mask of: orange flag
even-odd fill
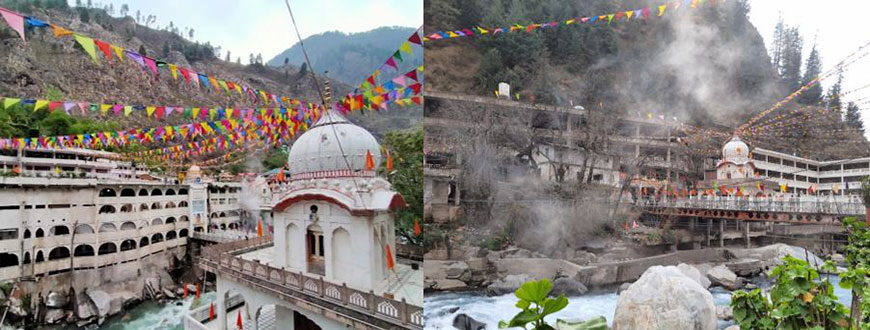
[[[387,160],[386,161],[386,167],[388,172],[392,171],[393,165],[392,158],[390,153],[388,149],[386,151]]]
[[[263,236],[262,225],[261,219],[259,219],[257,225],[257,233],[258,237],[262,237]]]
[[[374,163],[372,155],[371,155],[370,151],[367,151],[366,157],[366,161],[365,166],[366,170],[373,170],[375,166]]]
[[[391,250],[389,244],[386,244],[385,250],[386,249],[387,266],[389,270],[393,270],[394,268],[394,262]]]
[[[284,182],[285,177],[284,174],[284,168],[281,168],[277,174],[276,176],[276,180],[279,182]]]
[[[243,329],[243,324],[241,315],[239,310],[237,314],[237,328],[239,329]]]
[[[215,318],[214,303],[210,303],[209,314],[209,319],[210,321],[214,319]]]
[[[196,299],[199,299],[200,297],[200,293],[199,284],[196,284]]]
[[[183,298],[185,298],[186,299],[188,295],[188,289],[185,282],[184,284],[183,282]]]
[[[414,234],[417,238],[418,237],[421,235],[421,229],[419,221],[419,219],[415,219],[414,222]]]
[[[67,35],[71,35],[74,33],[71,31],[58,26],[52,25],[51,25],[55,37],[65,36]]]

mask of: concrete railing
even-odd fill
[[[643,207],[689,208],[698,209],[731,210],[768,212],[824,214],[839,215],[862,215],[865,211],[864,203],[849,201],[823,200],[802,200],[798,198],[779,200],[772,198],[757,199],[753,198],[720,198],[702,199],[697,198],[687,199],[667,199],[663,200],[643,199],[638,200],[636,204]]]
[[[199,262],[226,275],[242,279],[250,283],[255,283],[267,290],[296,298],[301,293],[317,300],[331,304],[341,306],[359,313],[363,313],[405,328],[423,328],[423,307],[410,305],[403,299],[399,301],[377,295],[372,291],[366,292],[347,287],[346,285],[327,282],[321,277],[313,277],[305,275],[301,272],[294,272],[253,261],[247,260],[233,254],[235,252],[255,249],[272,245],[272,236],[267,236],[204,247]]]

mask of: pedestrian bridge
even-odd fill
[[[749,221],[819,224],[841,223],[846,216],[863,216],[866,207],[861,202],[853,199],[835,198],[802,198],[798,197],[782,199],[770,198],[751,198],[717,197],[706,199],[702,197],[657,200],[647,199],[639,200],[634,204],[642,209],[644,213],[661,216],[692,217]]]

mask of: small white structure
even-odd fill
[[[499,96],[504,97],[509,99],[511,98],[510,89],[510,85],[504,82],[500,82],[498,86]]]
[[[325,276],[327,280],[370,291],[387,278],[386,248],[395,249],[395,224],[391,210],[404,206],[404,199],[391,188],[390,183],[376,175],[375,171],[366,169],[366,158],[369,153],[375,165],[381,161],[380,146],[375,138],[366,130],[349,122],[334,112],[327,112],[310,130],[299,137],[289,152],[290,182],[286,190],[276,199],[274,208],[276,264],[286,268]]]
[[[723,180],[745,178],[751,178],[755,176],[756,168],[750,156],[749,146],[745,143],[737,136],[733,136],[722,148],[722,152],[723,158],[717,163],[717,180]]]

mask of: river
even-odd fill
[[[519,310],[515,306],[517,300],[513,294],[509,294],[498,296],[487,296],[481,292],[475,291],[468,292],[427,294],[424,299],[425,330],[452,329],[452,321],[457,314],[464,313],[481,322],[487,324],[487,329],[498,329],[498,321],[511,319]],[[608,325],[612,326],[612,322],[616,307],[618,295],[614,289],[605,291],[595,291],[579,296],[569,297],[568,307],[555,314],[549,316],[544,319],[552,324],[556,319],[577,320],[584,320],[599,316],[603,316],[607,319]],[[730,302],[731,292],[719,287],[711,287],[710,291],[717,306],[727,306]],[[848,307],[851,303],[851,295],[849,291],[839,287],[839,278],[835,275],[830,276],[836,295],[841,303]],[[753,283],[763,288],[766,292],[769,287],[769,282],[762,277],[752,278]],[[734,323],[730,321],[720,321],[718,323],[720,330]],[[460,307],[456,312],[449,311],[456,307]]]
[[[109,318],[100,326],[96,329],[106,330],[183,330],[183,319],[186,313],[190,311],[196,299],[194,294],[190,294],[187,299],[170,301],[162,304],[154,301],[147,301],[140,304],[128,311],[125,311]],[[216,295],[213,291],[201,294],[199,306],[215,300]],[[48,327],[45,329],[62,330],[80,329],[73,325],[56,327]]]

